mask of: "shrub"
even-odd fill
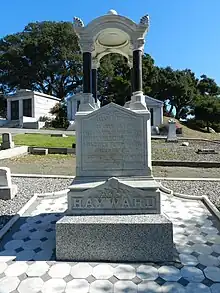
[[[51,121],[51,126],[55,128],[65,128],[65,129],[69,126],[69,122],[67,118],[67,107],[66,102],[60,102],[62,103],[58,103],[51,109],[50,113],[56,117]]]

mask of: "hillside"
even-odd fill
[[[180,124],[183,130],[183,136],[187,138],[187,137],[192,138],[200,138],[214,140],[220,140],[220,133],[207,133],[200,131],[194,130],[190,128],[189,128],[183,124],[178,120],[173,118],[173,121],[174,119],[179,126]],[[165,117],[164,115],[164,123],[168,123],[169,117]]]

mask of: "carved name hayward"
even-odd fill
[[[125,212],[126,214],[139,213],[160,213],[160,197],[159,193],[155,195],[147,194],[144,191],[130,187],[120,182],[116,178],[111,178],[103,184],[90,190],[86,191],[82,194],[71,197],[69,209],[74,213],[80,213],[81,211],[85,214],[96,214],[94,213],[103,214],[117,214]]]

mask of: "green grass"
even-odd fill
[[[55,147],[72,148],[72,143],[75,143],[75,136],[61,137],[51,137],[50,135],[42,134],[20,134],[13,137],[13,142],[14,140],[15,145],[23,145],[39,147]]]

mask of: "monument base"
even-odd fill
[[[56,223],[56,256],[57,260],[68,261],[89,261],[128,262],[150,262],[173,261],[173,234],[172,223],[164,215],[158,214],[153,215],[142,215],[86,216],[65,216]]]

